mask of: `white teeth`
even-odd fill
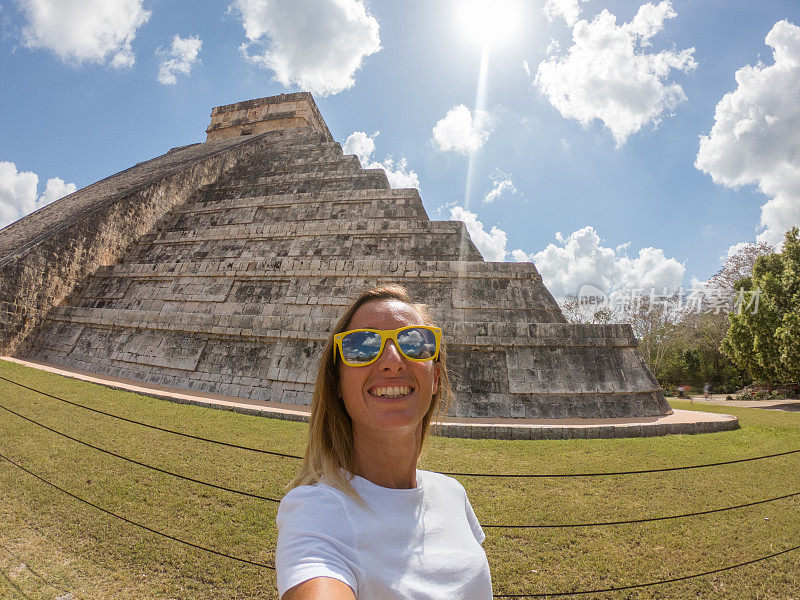
[[[407,386],[393,386],[391,387],[383,387],[375,388],[371,393],[376,396],[385,397],[392,397],[405,396],[411,392],[411,388]]]

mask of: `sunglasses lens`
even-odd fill
[[[398,343],[402,351],[408,358],[422,360],[431,358],[435,355],[436,349],[436,337],[433,331],[425,328],[413,327],[401,331],[398,335]]]
[[[352,365],[356,365],[366,363],[372,360],[379,354],[381,346],[381,337],[378,333],[366,331],[360,331],[347,334],[342,340],[342,351],[345,362]]]

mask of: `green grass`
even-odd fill
[[[80,598],[229,599],[276,598],[274,573],[183,546],[98,512],[0,460],[0,598],[56,598],[68,591]],[[572,591],[635,584],[691,574],[753,559],[797,545],[800,529],[800,499],[796,498],[698,517],[640,524],[584,528],[519,530],[486,528],[486,544],[496,593]],[[187,540],[254,561],[271,563],[274,555],[276,505],[180,480],[92,450],[0,410],[0,452],[57,485],[130,519]],[[728,506],[800,491],[800,453],[783,457],[711,468],[625,476],[533,480],[460,478],[482,523],[552,523],[600,521],[668,515]],[[800,449],[800,413],[672,402],[674,407],[737,414],[741,430],[714,434],[633,439],[526,441],[466,440],[431,437],[421,466],[434,470],[521,473],[587,472],[687,465]],[[279,498],[298,465],[296,461],[206,443],[148,429],[74,407],[0,381],[0,404],[82,440],[156,466],[214,483]],[[82,382],[0,361],[0,374],[64,398],[127,417],[205,437],[297,454],[304,451],[306,425],[166,402]],[[800,550],[750,566],[684,582],[587,597],[638,599],[800,599]]]

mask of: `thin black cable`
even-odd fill
[[[60,593],[63,593],[63,595],[70,594],[71,596],[80,600],[80,596],[71,591],[65,592],[63,587],[57,586],[47,578],[36,571],[26,562],[12,552],[6,547],[0,543],[0,549],[4,550],[8,554],[18,561],[31,573],[37,578]]]
[[[0,570],[0,574],[2,577],[17,594],[26,600],[35,600],[28,595],[2,570]]]
[[[759,558],[705,572],[647,583],[608,588],[567,592],[557,592],[518,594],[493,594],[494,598],[518,598],[568,596],[627,590],[677,582],[730,570],[752,564],[772,558],[800,549],[800,545]],[[20,469],[46,484],[77,500],[89,505],[102,512],[155,534],[206,552],[255,566],[275,570],[274,565],[253,561],[211,549],[176,537],[154,529],[126,518],[80,497],[43,478],[0,453],[0,457]]]
[[[77,407],[127,422],[168,433],[174,434],[193,439],[207,442],[229,447],[282,457],[302,460],[303,457],[295,455],[235,444],[202,437],[138,421],[110,413],[71,401],[65,399],[22,384],[0,375],[0,379],[34,392],[71,405]]]
[[[695,469],[726,465],[778,457],[798,453],[800,449],[754,457],[694,465],[627,471],[605,472],[541,474],[510,474],[488,473],[458,472],[441,472],[442,474],[455,477],[483,477],[506,478],[560,478],[629,475]],[[65,403],[127,422],[193,439],[235,448],[288,458],[303,460],[301,456],[240,445],[197,436],[170,429],[157,426],[127,418],[64,399],[0,376],[0,379],[29,390]]]
[[[747,503],[730,507],[726,507],[697,512],[657,517],[605,522],[550,524],[483,524],[482,528],[515,528],[519,529],[540,528],[572,528],[640,523],[697,516],[752,506],[797,496],[800,492],[796,492],[781,496]],[[81,440],[38,422],[0,404],[0,408],[40,427],[91,448],[149,469],[213,488],[276,503],[281,500],[215,484],[176,473],[147,464]]]
[[[800,449],[796,449],[788,451],[755,457],[695,465],[626,471],[612,472],[564,473],[554,474],[502,474],[480,473],[458,472],[442,472],[442,474],[455,477],[459,476],[464,477],[484,477],[507,478],[558,478],[626,475],[652,473],[685,470],[718,466],[753,461],[798,453]]]
[[[606,592],[627,590],[648,587],[687,580],[738,568],[769,559],[800,549],[800,545],[759,558],[705,572],[674,578],[662,580],[641,584],[635,584],[626,586],[568,592],[531,593],[525,594],[494,594],[493,597],[498,598],[524,598],[543,597],[570,596],[602,593]]]
[[[120,515],[93,503],[64,489],[36,474],[0,453],[0,457],[13,465],[46,484],[77,500],[78,500],[104,513],[155,534],[206,552],[255,566],[266,568],[274,571],[276,566],[231,555],[203,546],[182,539],[149,527]]]
[[[738,568],[766,560],[800,549],[800,545],[762,557],[705,572],[674,578],[641,584],[607,588],[566,592],[556,592],[517,594],[492,594],[496,598],[521,598],[567,596],[601,593],[648,587],[687,580]],[[255,566],[275,570],[274,565],[253,561],[211,549],[176,537],[154,529],[140,523],[133,521],[97,505],[70,492],[36,474],[0,453],[1,458],[46,484],[77,500],[89,505],[98,510],[125,522],[166,538],[213,554]]]
[[[76,438],[31,419],[0,404],[0,408],[36,425],[83,445],[115,457],[149,469],[195,483],[222,490],[262,500],[278,503],[281,500],[244,491],[215,484],[183,475],[153,466],[100,447]]]
[[[794,492],[786,495],[733,506],[707,510],[698,512],[649,518],[602,522],[575,523],[555,524],[537,524],[527,525],[523,524],[519,525],[513,524],[482,524],[481,528],[515,528],[519,529],[532,528],[572,528],[641,523],[698,516],[753,506],[789,498],[800,495],[800,492]]]
[[[697,512],[657,517],[617,521],[581,523],[549,524],[483,524],[482,528],[514,528],[518,529],[541,528],[573,528],[640,523],[697,516],[752,506],[797,496],[800,492],[796,492],[781,496],[747,503],[730,507],[726,507]],[[84,441],[47,426],[8,408],[0,404],[0,409],[5,410],[31,423],[83,445],[140,466],[206,486],[258,499],[279,503],[281,500],[215,484],[186,476],[144,463]]]

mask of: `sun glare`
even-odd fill
[[[463,31],[472,39],[486,45],[496,44],[511,37],[515,31],[519,22],[520,12],[519,0],[461,0],[458,4],[459,18]]]

